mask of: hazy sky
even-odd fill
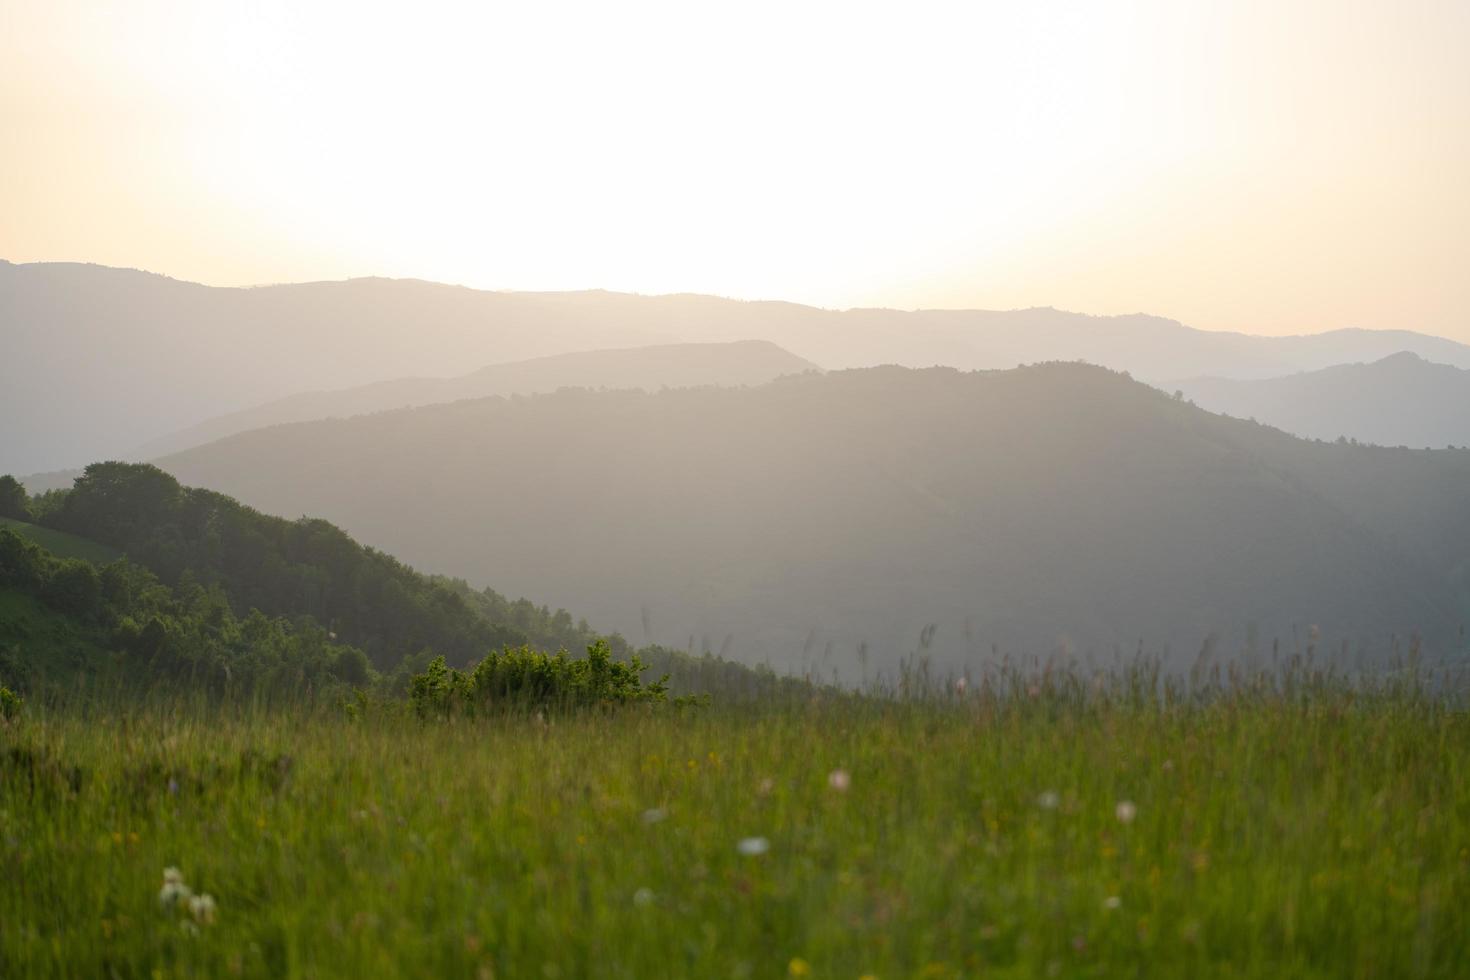
[[[1470,3],[1464,0],[1070,3],[608,3],[437,4],[0,0],[0,256],[14,261],[81,260],[144,268],[220,285],[388,274],[503,288],[694,291],[841,306],[1053,306],[1098,313],[1153,311],[1203,327],[1282,333],[1350,325],[1414,328],[1470,340]]]

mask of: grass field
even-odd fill
[[[195,707],[45,711],[32,704],[0,734],[0,976],[934,977],[999,976],[1466,976],[1470,969],[1470,719],[1454,701],[1402,690],[1286,686],[1163,703],[1119,682],[1101,693],[1069,685],[914,702],[834,698],[760,707],[420,721],[405,712],[213,710]],[[160,906],[165,866],[214,907]]]
[[[11,529],[60,558],[79,558],[103,564],[123,556],[120,551],[96,542],[57,530],[0,516],[0,527]]]

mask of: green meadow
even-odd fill
[[[267,709],[200,701],[28,704],[0,732],[0,975],[103,977],[596,977],[1467,976],[1470,963],[1470,720],[1459,697],[1416,680],[1347,683],[1296,671],[1188,692],[1138,670],[1097,677],[1006,677],[920,698],[819,693],[736,707],[633,704],[616,710],[417,715],[400,701]]]
[[[60,558],[78,558],[101,564],[115,560],[123,555],[119,550],[91,540],[51,528],[0,516],[0,528],[9,529]]]

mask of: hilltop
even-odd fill
[[[1406,350],[1370,363],[1347,364],[1277,378],[1249,380],[1208,377],[1179,382],[1176,387],[1204,408],[1240,418],[1252,418],[1303,437],[1333,440],[1340,437],[1379,445],[1441,448],[1470,445],[1470,370],[1432,363]]]

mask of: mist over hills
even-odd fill
[[[1054,364],[1001,372],[882,368],[786,378],[758,388],[674,390],[660,393],[567,391],[531,397],[490,398],[246,432],[160,461],[183,481],[220,490],[270,512],[320,515],[407,561],[581,611],[601,628],[650,641],[844,674],[891,667],[932,625],[926,650],[942,663],[960,663],[1001,651],[1043,653],[1060,647],[1105,656],[1143,644],[1192,656],[1213,630],[1232,654],[1249,645],[1268,655],[1273,636],[1306,644],[1311,626],[1321,626],[1321,649],[1384,659],[1391,639],[1419,629],[1433,653],[1451,652],[1470,609],[1470,575],[1461,542],[1470,538],[1470,451],[1428,452],[1306,442],[1267,427],[1215,415],[1100,367]]]
[[[1341,437],[1384,446],[1434,447],[1470,445],[1470,371],[1447,365],[1431,363],[1411,353],[1402,352],[1371,363],[1346,364],[1272,379],[1199,378],[1181,382],[1176,386],[1203,408],[1241,418],[1251,418],[1304,437],[1331,440]]]
[[[783,302],[748,302],[693,295],[644,296],[595,291],[559,293],[489,292],[412,280],[366,279],[245,288],[209,287],[137,271],[68,263],[0,264],[0,314],[9,356],[0,361],[0,470],[20,473],[62,469],[121,455],[190,425],[307,392],[354,387],[402,377],[452,377],[471,367],[590,350],[653,345],[765,340],[827,369],[886,364],[987,369],[1055,359],[1090,361],[1155,382],[1204,375],[1257,378],[1380,358],[1404,349],[1440,363],[1470,368],[1470,346],[1403,331],[1346,330],[1301,337],[1272,338],[1194,330],[1171,320],[1142,315],[1096,317],[1048,309],[981,311],[824,310]]]
[[[818,366],[765,341],[737,341],[724,343],[664,345],[561,354],[490,366],[451,378],[402,378],[341,390],[306,392],[239,412],[216,417],[140,447],[133,455],[146,459],[164,455],[250,429],[292,422],[357,415],[391,409],[490,396],[551,392],[563,387],[657,390],[664,387],[696,387],[706,385],[758,385],[784,375],[821,370]]]

